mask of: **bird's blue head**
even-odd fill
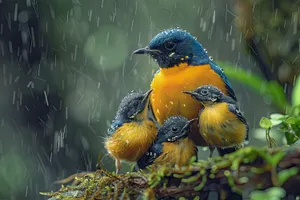
[[[210,59],[205,50],[195,37],[194,37],[189,33],[181,29],[177,28],[178,29],[169,29],[159,33],[150,41],[149,45],[143,48],[137,50],[132,53],[135,54],[147,54],[153,57],[157,62],[161,68],[167,68],[172,67],[181,63],[187,63],[190,65],[206,64],[209,63]]]

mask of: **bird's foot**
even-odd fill
[[[210,151],[209,158],[212,158],[215,148],[216,147],[209,146]]]
[[[115,160],[115,164],[116,172],[114,173],[119,174],[120,170],[122,166],[122,164],[120,160],[118,159]]]

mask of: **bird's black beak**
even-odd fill
[[[153,89],[148,90],[146,93],[145,91],[144,98],[142,100],[142,105],[145,105],[148,100],[151,93],[152,93]]]
[[[198,118],[193,118],[195,119],[192,119],[188,121],[187,122],[183,128],[182,127],[182,131],[186,131],[187,132],[189,128],[190,128],[193,123],[194,122],[198,120]]]
[[[135,50],[132,54],[148,54],[156,52],[161,52],[158,50],[154,49],[150,49],[149,46],[146,46],[146,47]]]
[[[192,96],[197,96],[197,93],[193,91],[183,91],[181,92]]]
[[[183,128],[182,127],[180,135],[176,136],[179,137],[176,139],[182,139],[187,137],[189,133],[189,130],[194,121],[198,120],[198,118],[197,118],[187,121]]]

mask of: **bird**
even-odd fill
[[[105,147],[107,150],[109,155],[115,159],[115,163],[116,173],[119,173],[122,166],[121,161],[135,162],[147,151],[154,141],[156,137],[157,133],[157,127],[154,121],[150,118],[148,114],[149,108],[149,97],[152,91],[152,89],[144,93],[142,92],[137,92],[133,91],[129,93],[122,99],[115,117],[110,127],[107,132],[108,136],[105,141]]]
[[[212,157],[213,152],[216,147],[218,151],[221,156],[226,154],[231,153],[248,143],[249,133],[249,127],[247,121],[238,107],[236,101],[231,97],[226,95],[216,87],[211,85],[204,85],[192,91],[183,91],[183,93],[189,95],[196,100],[203,104],[204,107],[200,110],[198,118],[198,124],[200,133],[208,144],[210,148],[210,157]]]
[[[162,31],[155,36],[146,47],[135,50],[132,54],[144,54],[149,55],[156,61],[159,66],[159,70],[155,74],[151,83],[150,87],[153,91],[150,98],[151,110],[156,121],[161,125],[169,116],[180,115],[189,119],[197,118],[199,112],[203,106],[201,103],[182,93],[183,90],[193,90],[203,85],[210,84],[216,86],[227,95],[236,100],[235,93],[230,82],[224,73],[223,69],[213,61],[212,57],[207,54],[207,50],[201,45],[195,37],[186,31],[179,28],[173,28]],[[198,146],[207,146],[207,144],[199,134],[198,129],[196,124],[194,124],[190,136]]]
[[[152,145],[146,153],[137,161],[137,165],[139,169],[144,169],[148,166],[154,164],[161,164],[159,165],[168,164],[172,166],[177,165],[179,167],[187,165],[191,160],[194,155],[197,159],[197,147],[195,144],[188,136],[189,135],[191,126],[196,119],[188,120],[187,118],[180,116],[172,116],[167,119],[164,123],[158,130],[157,137]]]

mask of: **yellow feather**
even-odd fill
[[[151,84],[153,91],[150,98],[151,106],[153,107],[153,111],[156,118],[161,125],[168,117],[176,115],[181,115],[189,119],[198,117],[199,110],[203,107],[200,102],[195,100],[190,96],[186,94],[182,93],[182,91],[187,90],[193,90],[203,85],[210,84],[216,86],[225,93],[227,93],[224,82],[210,67],[210,65],[190,66],[189,67],[187,63],[183,63],[178,66],[176,66],[169,68],[161,68],[159,73],[156,74]],[[204,145],[202,140],[197,128],[194,124],[193,131],[191,135],[193,139],[197,144]]]
[[[195,146],[194,142],[190,139],[189,138],[185,138],[185,139],[177,141],[178,142],[167,142],[163,143],[163,152],[154,162],[154,163],[159,164],[169,164],[173,165],[177,164],[179,167],[184,166],[188,164],[191,158],[191,157],[196,155]]]
[[[135,162],[147,151],[152,144],[157,134],[157,129],[153,121],[149,120],[144,120],[140,122],[135,122],[127,123],[123,124],[120,128],[118,128],[114,134],[105,141],[105,146],[109,154],[116,159],[123,160],[131,162]]]
[[[226,147],[238,145],[243,143],[245,139],[246,133],[246,127],[237,117],[237,116],[232,113],[228,110],[228,103],[217,103],[219,104],[207,105],[201,114],[199,118],[199,130],[206,142],[213,146],[222,147]]]

